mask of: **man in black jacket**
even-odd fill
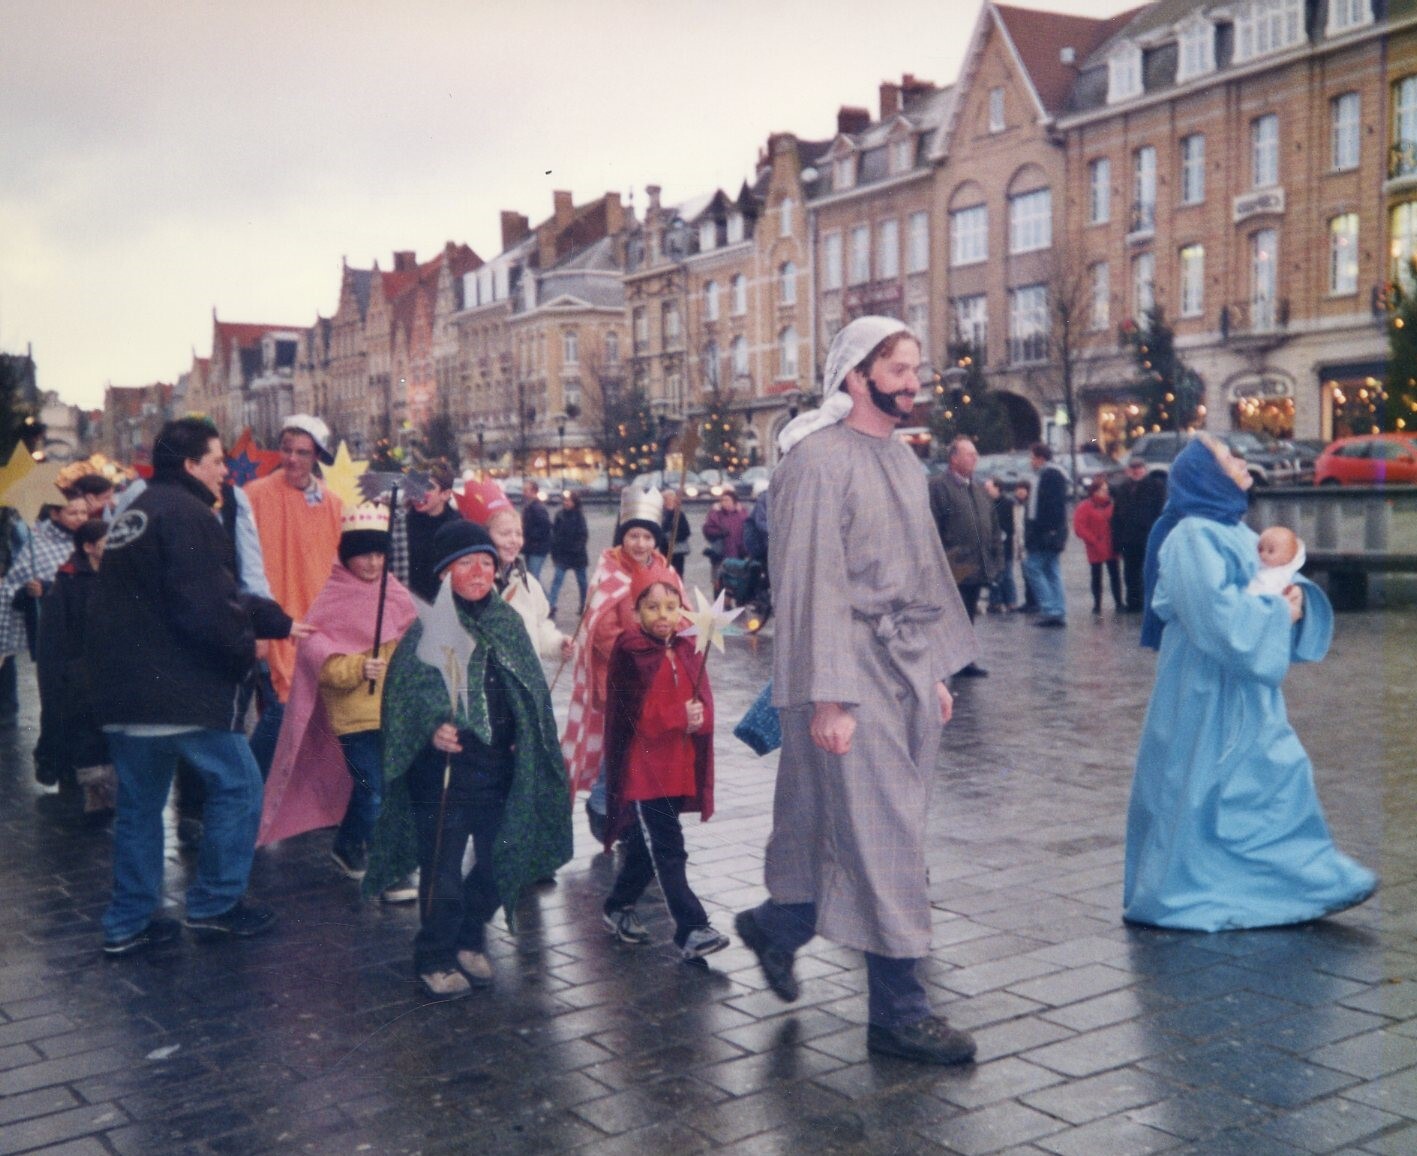
[[[1028,500],[1024,527],[1026,556],[1023,565],[1025,576],[1038,601],[1041,614],[1034,624],[1043,627],[1063,627],[1066,623],[1066,607],[1060,569],[1060,556],[1068,537],[1067,478],[1052,462],[1052,449],[1040,441],[1030,448],[1030,463],[1037,476]]]
[[[974,476],[979,457],[976,446],[968,436],[958,435],[950,445],[947,470],[930,478],[928,488],[931,510],[950,568],[971,623],[975,620],[981,592],[996,580],[1001,570],[1000,533],[994,502]],[[975,661],[955,673],[962,677],[984,677],[988,672]]]
[[[273,910],[244,902],[262,803],[262,780],[240,724],[239,691],[255,660],[255,637],[289,637],[293,625],[274,602],[238,592],[233,545],[213,512],[227,472],[219,437],[205,419],[185,418],[165,424],[153,445],[153,476],[146,490],[113,522],[87,625],[85,652],[96,720],[106,731],[120,789],[114,831],[114,893],[103,919],[105,953],[122,955],[176,937],[176,921],[158,917],[163,873],[163,809],[179,757],[194,766],[206,787],[205,830],[197,869],[186,896],[186,925],[204,938],[259,935],[275,919]]]
[[[552,539],[552,524],[550,514],[541,499],[537,483],[528,479],[523,486],[522,526],[523,530],[523,555],[526,561],[527,571],[540,581],[546,557],[550,551]]]
[[[1122,555],[1127,612],[1140,613],[1143,608],[1143,566],[1150,530],[1160,515],[1166,501],[1166,480],[1163,474],[1148,475],[1146,460],[1134,456],[1127,463],[1126,478],[1113,488],[1114,511],[1112,520],[1113,544]]]

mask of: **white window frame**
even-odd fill
[[[1335,215],[1328,221],[1329,246],[1329,268],[1328,291],[1331,296],[1349,296],[1357,293],[1359,276],[1357,251],[1359,218],[1357,213],[1351,212]]]
[[[868,284],[871,275],[870,228],[869,224],[862,224],[853,227],[850,234],[851,246],[849,269],[849,283],[853,285]]]
[[[1206,163],[1205,134],[1193,133],[1185,136],[1179,141],[1180,163],[1180,200],[1183,205],[1193,205],[1203,203],[1206,195]]]
[[[1251,0],[1239,10],[1235,23],[1235,62],[1240,63],[1287,49],[1301,42],[1304,34],[1304,0]]]
[[[661,322],[662,338],[667,348],[681,339],[683,330],[682,319],[677,302],[665,302],[661,309]]]
[[[1371,0],[1328,0],[1328,16],[1325,35],[1330,37],[1372,24],[1374,19]]]
[[[891,169],[894,174],[901,174],[909,172],[914,166],[915,153],[913,137],[907,136],[894,140],[891,144]]]
[[[574,329],[564,329],[562,333],[563,342],[562,359],[562,365],[568,367],[574,367],[579,365],[579,338],[578,331]]]
[[[1155,254],[1148,251],[1139,254],[1132,260],[1132,288],[1133,316],[1140,323],[1155,305]]]
[[[988,330],[987,294],[978,294],[954,299],[951,303],[951,311],[956,340],[961,343],[968,342],[974,348],[977,358],[982,361],[987,352]]]
[[[730,284],[730,303],[731,315],[736,317],[745,315],[747,311],[747,303],[746,278],[742,273],[733,275]],[[836,234],[838,245],[836,276],[837,280],[836,288],[840,288],[840,235]]]
[[[1110,157],[1098,157],[1089,162],[1088,168],[1089,180],[1089,224],[1106,224],[1110,219],[1111,185]]]
[[[778,303],[782,306],[796,305],[797,273],[795,263],[789,260],[783,263],[779,268],[779,294]]]
[[[793,231],[795,203],[793,199],[789,197],[781,201],[779,207],[779,238],[791,237]]]
[[[907,263],[906,270],[908,274],[927,273],[929,266],[929,220],[927,211],[921,210],[909,215],[907,227]]]
[[[834,191],[840,191],[854,187],[856,178],[856,159],[854,154],[848,153],[838,157],[833,161],[832,174],[832,187]]]
[[[1124,44],[1116,49],[1108,58],[1108,82],[1107,103],[1112,104],[1138,96],[1142,93],[1142,50],[1138,45]]]
[[[648,310],[642,306],[635,308],[632,314],[633,341],[637,351],[647,347],[649,338],[648,319]]]
[[[1048,358],[1049,320],[1047,287],[1044,283],[1017,287],[1009,291],[1009,323],[1008,362],[1015,365],[1045,362]]]
[[[1276,187],[1280,182],[1279,118],[1277,113],[1269,113],[1252,119],[1250,127],[1251,188],[1258,189]]]
[[[891,280],[898,279],[900,275],[899,221],[895,217],[878,222],[877,227],[876,248],[877,280]]]
[[[988,131],[992,134],[1000,133],[1006,129],[1004,88],[1000,87],[992,87],[988,93]]]
[[[950,212],[950,267],[959,267],[980,263],[988,260],[988,205],[975,205]]]
[[[606,367],[617,367],[620,362],[620,345],[618,331],[607,331],[604,336],[604,348]]]
[[[1402,283],[1407,290],[1413,290],[1411,259],[1417,252],[1417,201],[1409,200],[1393,206],[1389,215],[1390,252],[1392,261],[1391,276]]]
[[[705,320],[711,322],[717,322],[720,318],[719,287],[716,280],[709,280],[704,284],[703,293]]]
[[[703,379],[712,389],[720,386],[721,359],[719,346],[716,340],[711,340],[704,346],[703,361]]]
[[[745,237],[745,221],[742,213],[735,211],[728,216],[727,223],[727,243],[731,245],[742,242]]]
[[[749,373],[748,344],[745,336],[738,335],[730,342],[730,353],[733,372],[735,378],[747,377]]]
[[[777,380],[796,380],[799,372],[799,342],[795,327],[790,325],[783,328],[778,335],[778,367]]]
[[[1350,171],[1358,168],[1361,154],[1361,98],[1357,91],[1341,93],[1330,101],[1331,138],[1331,166],[1333,171]]]
[[[1198,242],[1181,247],[1178,256],[1180,279],[1180,316],[1185,317],[1196,317],[1204,315],[1205,259],[1204,246]]]
[[[1403,77],[1393,85],[1392,103],[1393,107],[1393,135],[1391,143],[1394,150],[1394,162],[1392,176],[1409,176],[1417,171],[1417,75]]]
[[[700,253],[712,251],[716,248],[717,234],[717,223],[712,218],[701,222],[698,228],[699,246]]]
[[[928,321],[929,305],[924,302],[916,302],[907,306],[905,320],[907,326],[919,341],[922,361],[928,360]]]
[[[1178,58],[1177,83],[1183,83],[1196,77],[1214,72],[1216,68],[1215,51],[1215,28],[1211,21],[1198,15],[1193,18],[1182,22],[1178,27],[1179,54]]]
[[[1051,189],[1043,188],[1012,196],[1008,198],[1009,221],[1009,251],[1011,255],[1048,249],[1052,243],[1052,216]]]
[[[823,290],[828,291],[841,290],[843,283],[843,238],[841,232],[836,231],[823,235]]]
[[[1156,218],[1157,178],[1157,149],[1147,144],[1136,149],[1133,155],[1133,183],[1132,232],[1154,231]]]
[[[1278,290],[1277,230],[1272,229],[1261,229],[1250,236],[1251,310],[1252,328],[1256,331],[1269,331],[1275,327]]]
[[[1090,329],[1095,332],[1105,330],[1110,326],[1110,306],[1111,302],[1110,265],[1108,261],[1099,261],[1090,266],[1090,300],[1089,323]]]

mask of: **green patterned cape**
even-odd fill
[[[467,711],[458,710],[452,721],[488,742],[491,736],[484,685],[487,661],[493,661],[502,675],[517,734],[515,768],[504,820],[493,851],[493,874],[510,929],[519,896],[525,885],[551,875],[572,857],[573,842],[569,790],[547,683],[539,660],[520,616],[501,599],[493,599],[477,619],[459,605],[458,620],[476,643],[467,667]],[[440,671],[416,657],[424,626],[416,621],[401,639],[388,665],[382,708],[385,789],[382,808],[369,849],[369,868],[363,882],[363,894],[371,897],[409,874],[419,865],[406,774],[416,756],[428,745],[435,730],[451,716],[448,692]]]

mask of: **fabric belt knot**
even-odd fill
[[[876,615],[872,615],[853,609],[852,614],[854,618],[869,625],[878,641],[885,645],[900,638],[904,628],[935,622],[943,615],[943,608],[937,605],[917,604]]]

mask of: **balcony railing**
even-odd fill
[[[1148,235],[1155,233],[1156,217],[1156,204],[1154,200],[1133,202],[1130,209],[1128,236]]]
[[[1401,140],[1390,146],[1388,162],[1388,179],[1396,179],[1417,176],[1417,140]]]
[[[1219,321],[1222,339],[1259,337],[1284,334],[1287,330],[1289,319],[1289,300],[1285,298],[1259,298],[1221,306]]]

